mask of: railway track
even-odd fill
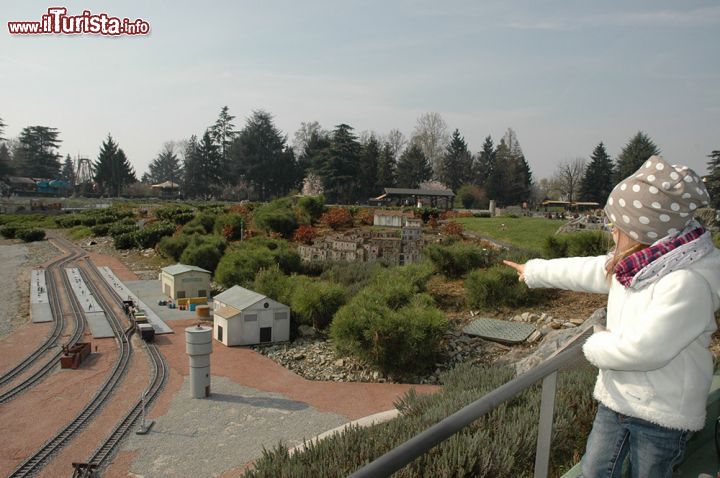
[[[74,327],[70,338],[65,345],[74,345],[82,336],[85,326],[85,320],[84,315],[75,295],[66,291],[70,291],[70,283],[63,269],[65,265],[78,259],[82,255],[77,251],[67,250],[68,254],[52,262],[46,270],[46,281],[51,312],[54,319],[54,327],[47,339],[37,348],[14,367],[0,377],[0,387],[9,383],[22,374],[36,365],[49,350],[56,346],[66,324],[61,299],[61,288],[65,289],[74,317]],[[10,389],[0,394],[0,404],[8,402],[40,381],[54,369],[63,350],[56,350],[48,358],[40,368]],[[59,287],[56,274],[59,270],[63,287]]]
[[[15,477],[31,476],[38,472],[41,468],[85,427],[111,397],[113,393],[126,374],[130,361],[132,350],[130,339],[134,331],[133,327],[124,329],[119,315],[114,312],[113,303],[121,308],[123,299],[106,284],[96,267],[88,259],[77,261],[82,276],[90,291],[106,313],[109,322],[115,334],[119,349],[118,358],[110,375],[87,405],[70,423],[19,466],[15,470],[10,476]],[[121,418],[111,432],[99,446],[95,449],[82,468],[76,468],[74,476],[93,476],[93,470],[99,469],[107,464],[107,460],[113,455],[123,438],[127,435],[142,413],[143,409],[142,401],[138,399],[137,403]],[[144,393],[146,405],[151,404],[161,391],[167,380],[168,367],[158,348],[153,344],[147,344],[146,350],[152,366],[152,381]],[[56,240],[70,251],[77,248],[71,243],[63,239]],[[76,252],[75,260],[82,255]]]

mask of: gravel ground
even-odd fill
[[[0,338],[4,337],[29,320],[29,304],[30,270],[35,267],[48,261],[61,253],[47,241],[41,241],[24,244],[11,240],[1,240],[0,245],[0,305]]]
[[[302,402],[288,399],[278,393],[262,392],[256,389],[242,386],[226,378],[212,376],[212,393],[209,399],[190,399],[189,380],[187,376],[181,389],[174,397],[167,413],[158,419],[148,435],[131,435],[124,447],[124,451],[140,449],[141,453],[132,463],[129,471],[143,477],[154,477],[217,476],[261,456],[263,447],[273,448],[280,436],[288,447],[292,447],[323,432],[348,422],[346,418],[333,413],[322,413]]]

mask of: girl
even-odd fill
[[[720,252],[713,245],[710,233],[693,219],[694,210],[709,203],[709,196],[699,176],[687,167],[670,165],[659,156],[652,156],[632,175],[620,182],[612,191],[604,209],[611,222],[615,248],[606,256],[545,260],[535,259],[522,264],[505,261],[529,287],[547,287],[608,294],[607,329],[599,327],[583,346],[585,357],[600,370],[594,391],[599,407],[582,461],[582,475],[586,478],[621,477],[623,460],[628,455],[633,478],[671,478],[673,466],[681,462],[688,435],[704,427],[706,402],[713,374],[713,359],[708,347],[716,327],[714,313],[720,306]]]

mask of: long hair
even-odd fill
[[[610,281],[617,265],[624,259],[633,254],[650,246],[637,242],[628,237],[628,240],[632,241],[632,244],[624,250],[620,251],[616,245],[609,253],[609,258],[605,265],[607,281]],[[622,231],[618,231],[623,235]]]

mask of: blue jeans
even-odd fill
[[[623,461],[629,456],[630,474],[631,478],[671,478],[673,467],[682,461],[687,440],[690,434],[688,431],[669,429],[644,420],[616,413],[600,403],[581,463],[582,474],[580,476],[586,478],[622,478]]]

